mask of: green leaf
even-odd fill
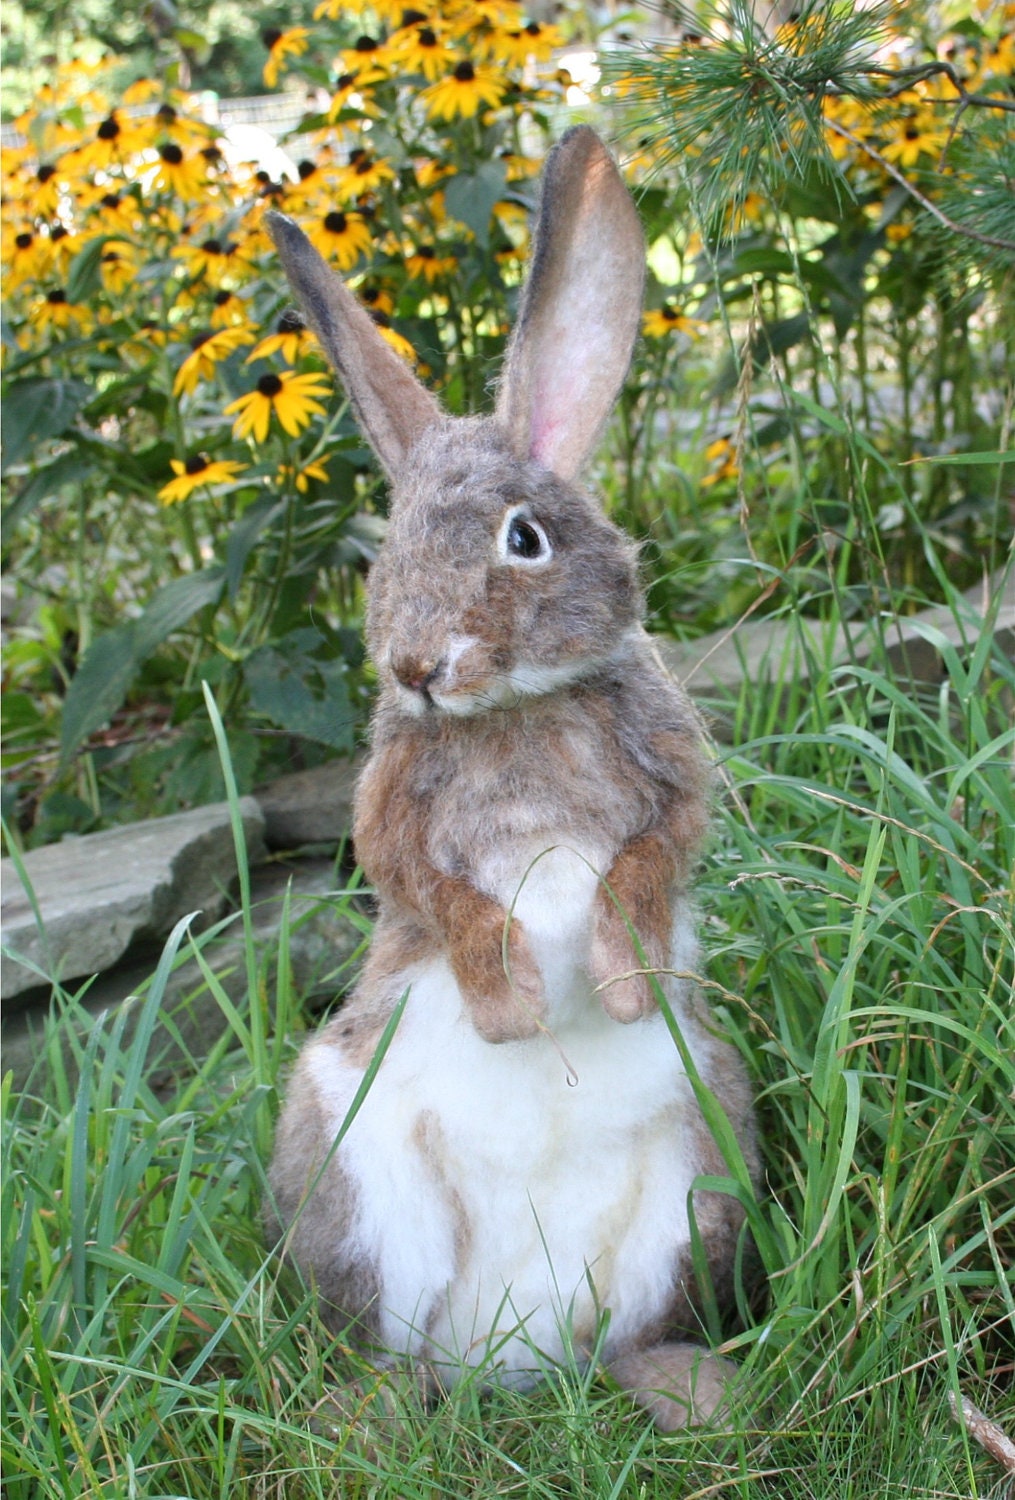
[[[101,265],[104,249],[112,236],[101,236],[87,242],[71,261],[66,286],[66,296],[69,303],[80,303],[88,301],[93,295],[101,289]]]
[[[244,674],[253,707],[290,733],[303,736],[347,752],[352,749],[354,720],[345,679],[345,664],[339,660],[314,660],[294,652],[290,653],[265,645],[251,653],[244,665]]]
[[[13,383],[5,391],[0,419],[2,435],[2,468],[4,473],[21,462],[37,444],[60,435],[73,421],[79,410],[93,394],[91,387],[79,380],[73,379],[33,377]]]
[[[61,728],[61,758],[65,763],[79,744],[116,712],[126,696],[142,663],[164,640],[203,607],[217,602],[224,588],[225,568],[217,566],[178,578],[157,591],[144,613],[97,638],[86,652],[70,684],[64,704]]]
[[[929,455],[917,457],[906,461],[907,464],[960,465],[996,465],[1015,462],[1015,449],[1004,451],[980,451],[942,455]]]
[[[459,174],[447,181],[445,188],[445,200],[448,214],[472,230],[480,247],[487,248],[490,236],[490,222],[494,206],[504,195],[507,168],[504,162],[497,160],[484,163],[474,174]]]
[[[94,469],[94,464],[76,449],[58,457],[55,461],[39,469],[25,483],[4,511],[0,527],[0,540],[6,545],[18,525],[41,503],[55,496],[66,485],[79,482]]]
[[[184,624],[199,610],[208,605],[217,603],[222,594],[225,581],[225,568],[221,565],[216,565],[198,572],[184,575],[170,582],[157,591],[143,614],[136,622],[139,664],[170,634]]]
[[[249,553],[261,534],[285,509],[285,501],[268,496],[253,503],[244,513],[230,531],[226,544],[226,582],[230,599],[235,600]]]

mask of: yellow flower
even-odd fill
[[[226,406],[225,415],[236,415],[233,432],[238,438],[252,435],[257,443],[266,441],[272,413],[276,415],[285,432],[294,437],[309,424],[314,414],[324,414],[325,408],[314,398],[328,394],[328,388],[319,374],[297,374],[287,371],[279,375],[272,373],[261,376],[254,389]]]
[[[393,59],[383,44],[373,37],[364,34],[360,36],[352,47],[345,49],[339,54],[344,73],[353,73],[358,88],[388,79],[390,73],[389,62]]]
[[[78,332],[85,333],[91,329],[93,321],[91,310],[84,304],[72,304],[67,301],[66,291],[62,288],[54,288],[47,293],[43,299],[35,304],[29,314],[31,321],[42,331],[52,327],[62,330],[73,328]]]
[[[900,167],[914,167],[922,155],[938,154],[944,147],[948,138],[948,128],[936,123],[927,111],[903,117],[898,123],[901,128],[896,136],[882,146],[882,156]]]
[[[31,200],[32,211],[39,217],[49,219],[56,217],[59,207],[61,192],[61,184],[57,174],[57,167],[51,163],[41,163],[34,173],[35,185]],[[66,191],[65,183],[62,190]]]
[[[707,446],[704,457],[715,466],[711,472],[702,477],[700,481],[701,487],[708,488],[726,479],[735,477],[738,472],[734,445],[729,438],[719,438]]]
[[[167,141],[158,147],[158,166],[153,179],[153,186],[171,191],[184,201],[195,201],[203,197],[207,181],[206,162],[199,152],[187,157],[177,142]]]
[[[279,465],[275,478],[275,484],[281,488],[287,488],[293,483],[298,491],[303,494],[308,493],[310,479],[326,483],[329,477],[327,471],[320,462],[310,461],[299,467],[284,463]]]
[[[277,86],[280,68],[287,58],[293,58],[301,55],[307,51],[309,31],[306,27],[294,27],[284,31],[272,28],[262,32],[262,40],[269,54],[263,70],[263,81],[268,87],[273,89]]]
[[[372,249],[372,240],[369,228],[361,215],[335,210],[318,219],[308,231],[308,237],[325,258],[335,260],[342,271],[351,269],[362,254],[366,254]]]
[[[185,243],[175,247],[172,252],[173,257],[183,261],[190,276],[195,277],[218,276],[231,266],[237,253],[237,244],[229,240],[223,240],[216,236],[209,236],[197,244]]]
[[[8,246],[6,231],[4,237],[5,243],[3,256],[5,289],[10,294],[25,283],[42,280],[48,270],[52,258],[48,239],[36,234],[31,228],[25,227],[12,236],[11,242]]]
[[[212,297],[213,307],[209,320],[213,329],[222,329],[239,325],[247,321],[247,308],[242,298],[235,292],[227,288],[220,288]]]
[[[133,246],[123,241],[109,240],[104,246],[101,256],[101,276],[104,289],[114,295],[119,297],[134,281],[138,272],[139,264],[137,252]]]
[[[174,381],[173,394],[177,396],[185,392],[192,394],[200,381],[214,378],[216,364],[230,355],[237,349],[254,341],[254,334],[246,327],[229,327],[213,332],[200,333],[191,340],[191,352],[181,364]]]
[[[158,491],[158,499],[167,505],[186,501],[196,488],[230,482],[247,467],[235,461],[222,460],[212,461],[204,453],[190,457],[184,462],[174,459],[169,461],[175,477]]]
[[[701,322],[687,317],[670,304],[665,304],[660,308],[646,312],[643,316],[642,328],[645,335],[652,338],[663,338],[674,332],[681,332],[693,337],[698,336],[702,326]]]
[[[386,313],[378,309],[369,309],[370,316],[384,339],[398,354],[411,363],[415,363],[416,355],[411,343],[391,326],[390,319]]]
[[[437,280],[455,270],[458,264],[457,258],[453,256],[439,256],[432,245],[419,245],[406,257],[406,266],[411,277],[421,276],[432,286]]]
[[[316,339],[311,330],[307,328],[299,314],[293,310],[285,310],[279,319],[276,332],[261,339],[247,357],[246,364],[269,357],[279,352],[287,364],[294,365],[316,347]]]
[[[75,149],[66,160],[72,157],[74,169],[83,172],[100,172],[108,170],[114,163],[122,163],[148,146],[153,136],[153,126],[149,123],[135,121],[121,111],[114,109],[98,126],[91,141]]]
[[[475,66],[465,59],[447,76],[423,90],[419,98],[426,103],[429,118],[449,121],[457,117],[468,118],[474,116],[482,104],[494,107],[500,104],[508,84],[491,68]]]
[[[356,148],[350,154],[348,165],[339,171],[339,183],[340,189],[346,198],[356,198],[377,188],[384,182],[394,180],[396,175],[393,169],[385,160],[375,158],[366,148]]]
[[[524,68],[530,57],[539,62],[548,62],[555,50],[563,46],[564,40],[563,35],[557,27],[531,21],[518,29],[507,30],[497,27],[491,30],[481,44],[483,55],[510,68],[518,70]]]
[[[389,45],[392,57],[404,73],[423,75],[429,82],[435,82],[455,65],[456,54],[441,37],[441,30],[433,21],[424,16],[411,24],[405,24],[392,36]]]

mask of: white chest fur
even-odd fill
[[[552,1035],[496,1046],[479,1039],[466,1016],[449,965],[440,959],[406,976],[412,987],[402,1021],[369,1094],[341,1146],[343,1167],[356,1184],[356,1222],[335,1229],[352,1253],[378,1268],[382,1339],[388,1346],[451,1365],[480,1362],[489,1353],[504,1375],[521,1379],[539,1363],[534,1351],[561,1358],[566,1328],[578,1349],[592,1346],[599,1309],[610,1307],[610,1344],[620,1344],[662,1313],[672,1289],[679,1251],[688,1241],[686,1197],[695,1173],[692,1093],[661,1015],[625,1027],[606,1017],[583,972],[597,878],[593,862],[559,847],[511,872],[484,871],[484,882],[515,907],[545,977]],[[309,1050],[315,1081],[337,1131],[362,1075],[323,1044]]]

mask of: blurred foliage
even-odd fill
[[[355,746],[372,685],[359,643],[363,578],[383,529],[384,498],[377,472],[312,339],[295,316],[260,218],[269,204],[293,214],[362,298],[385,334],[457,413],[485,409],[522,277],[536,180],[547,143],[577,117],[613,127],[646,224],[651,275],[643,338],[597,478],[616,516],[644,540],[653,628],[695,634],[752,609],[784,607],[847,618],[940,594],[921,539],[930,536],[962,586],[999,562],[1011,533],[1011,467],[990,457],[1010,445],[1015,336],[1012,260],[1003,246],[1011,213],[1011,115],[965,96],[1012,99],[1011,5],[964,5],[901,32],[888,14],[812,4],[791,26],[764,30],[748,6],[685,15],[664,45],[609,56],[602,91],[556,27],[528,20],[516,0],[441,0],[418,11],[321,3],[315,14],[257,12],[262,80],[302,113],[281,144],[222,126],[209,99],[179,86],[179,38],[154,48],[160,76],[129,82],[115,59],[61,65],[16,122],[3,154],[5,599],[5,811],[29,841],[209,799],[219,791],[217,760],[200,708],[201,681],[214,685],[242,786]],[[122,35],[86,7],[53,13],[54,36],[95,25],[99,51]],[[208,7],[203,34],[228,29],[225,4]]]

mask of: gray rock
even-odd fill
[[[941,643],[955,648],[961,657],[969,656],[981,637],[991,599],[978,587],[967,591],[959,618],[949,605],[935,606],[910,617],[887,616],[879,621],[866,617],[844,624],[830,634],[825,624],[802,617],[750,620],[687,643],[655,637],[661,659],[669,669],[715,717],[710,724],[715,734],[724,737],[724,708],[738,695],[745,679],[756,694],[770,693],[773,682],[807,680],[813,660],[827,667],[868,664],[877,659],[884,638],[884,654],[894,672],[914,684],[938,684],[947,673]],[[994,632],[1001,650],[1015,655],[1015,586],[1009,579],[999,600]],[[995,583],[989,593],[995,594],[1001,584]]]
[[[110,969],[133,943],[163,939],[181,916],[199,910],[212,921],[224,910],[237,873],[228,806],[223,803],[62,841],[24,854],[23,864],[41,920],[41,932],[30,898],[11,859],[0,861],[0,923],[5,951],[0,962],[0,995],[5,1001],[52,978],[63,983]],[[256,801],[245,797],[240,804],[249,860],[253,865],[263,858],[263,817]]]
[[[330,1004],[349,988],[355,975],[353,959],[363,939],[359,923],[345,914],[332,861],[300,859],[291,865],[265,864],[251,873],[251,905],[253,936],[259,964],[260,987],[272,1008],[276,991],[279,940],[288,893],[288,967],[294,994],[313,1003]],[[158,1026],[146,1064],[146,1078],[154,1086],[177,1068],[191,1069],[229,1029],[228,1019],[184,939],[161,1003],[161,1015],[170,1024]],[[111,1029],[113,1016],[126,1008],[120,1046],[128,1048],[141,1009],[140,1001],[157,967],[158,949],[137,953],[110,971],[72,989],[62,1025],[62,1066],[73,1078],[80,1049],[71,1044],[68,1028],[82,1038],[97,1022]],[[19,1091],[48,1059],[41,1047],[50,1000],[47,992],[42,1003],[3,1011],[3,1065]],[[237,915],[199,939],[204,960],[241,1015],[247,1015],[245,949],[241,918]]]
[[[336,760],[311,769],[286,775],[254,793],[264,816],[266,842],[271,849],[292,850],[303,846],[324,844],[336,847],[350,832],[353,793],[360,766],[359,762]]]

